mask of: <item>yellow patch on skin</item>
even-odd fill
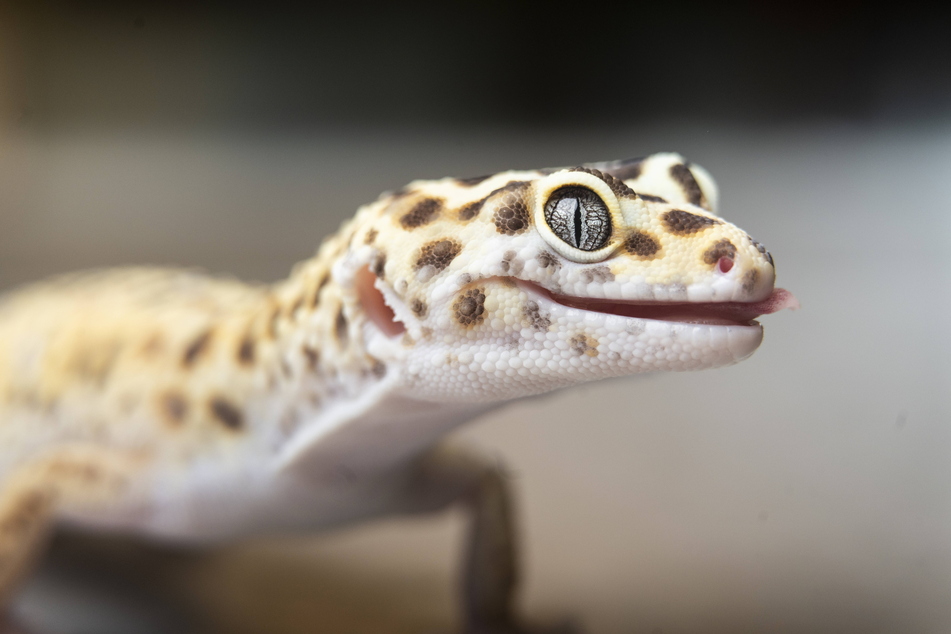
[[[598,357],[598,342],[593,336],[582,334],[572,337],[569,342],[573,350],[580,355],[585,355],[589,357]]]

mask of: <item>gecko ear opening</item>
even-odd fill
[[[356,290],[363,309],[372,323],[382,332],[389,337],[394,337],[403,333],[406,329],[404,324],[396,319],[395,312],[386,304],[383,294],[375,287],[376,276],[370,271],[368,266],[364,266],[357,273],[355,278]]]

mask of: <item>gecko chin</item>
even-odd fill
[[[755,302],[685,302],[631,301],[570,296],[556,294],[534,283],[518,280],[519,286],[530,293],[541,296],[557,304],[586,311],[636,319],[710,326],[726,326],[760,328],[756,318],[787,308],[795,309],[799,307],[799,303],[792,294],[784,289],[774,289],[766,299]]]

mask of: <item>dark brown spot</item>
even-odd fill
[[[484,304],[486,296],[484,288],[475,288],[466,290],[459,295],[453,306],[457,322],[468,328],[482,323],[484,319]]]
[[[635,230],[627,237],[624,243],[625,250],[630,254],[645,258],[653,257],[660,249],[659,243],[651,236],[646,232]]]
[[[622,160],[610,165],[604,171],[610,174],[616,178],[623,181],[630,180],[635,180],[641,176],[644,157],[637,158]]]
[[[416,262],[415,267],[418,270],[426,266],[432,266],[438,271],[444,270],[461,251],[462,247],[460,243],[451,239],[442,239],[425,244],[422,248]]]
[[[488,179],[492,176],[490,173],[489,175],[477,176],[473,177],[461,178],[456,179],[457,184],[470,187],[475,186],[483,182]]]
[[[530,186],[527,181],[513,181],[493,191],[487,198],[492,198],[496,201],[493,219],[495,226],[499,233],[507,235],[513,235],[526,231],[533,220],[529,212],[528,191]]]
[[[236,431],[242,429],[244,422],[243,416],[241,411],[229,401],[222,397],[214,397],[209,404],[210,410],[213,416],[228,429]]]
[[[428,312],[428,308],[427,304],[420,299],[416,298],[410,303],[410,307],[412,311],[417,317],[421,319],[425,317]]]
[[[365,237],[365,244],[372,245],[376,239],[378,235],[378,231],[371,228],[367,233]]]
[[[464,205],[457,212],[460,220],[465,221],[471,220],[479,214],[488,196],[477,201],[471,202]]]
[[[299,309],[303,306],[304,302],[304,298],[301,296],[296,299],[289,307],[288,312],[288,316],[293,319]]]
[[[239,363],[243,365],[251,365],[254,363],[256,350],[254,340],[250,334],[245,334],[238,347],[237,356]]]
[[[319,363],[320,357],[319,351],[305,344],[302,348],[302,353],[304,354],[309,370],[313,371],[317,369]]]
[[[598,356],[598,341],[593,337],[587,336],[583,334],[580,334],[570,339],[569,343],[573,351],[580,356],[581,355],[585,355],[590,357],[594,357]]]
[[[348,325],[343,306],[341,306],[337,314],[335,321],[335,334],[338,341],[341,345],[346,345],[348,338]]]
[[[378,379],[382,379],[386,375],[387,371],[387,366],[381,361],[375,358],[373,365],[371,369],[371,373],[374,377]]]
[[[530,327],[539,332],[547,332],[551,324],[551,319],[547,316],[543,316],[540,312],[540,308],[537,302],[533,301],[529,301],[525,304],[524,313],[529,323]]]
[[[329,273],[324,273],[320,281],[316,287],[312,297],[311,304],[311,308],[315,307],[319,304],[320,296],[322,289],[328,284],[329,280]]]
[[[721,257],[735,259],[736,252],[736,248],[728,239],[722,239],[713,244],[703,255],[703,259],[706,264],[713,265],[717,263]]]
[[[669,202],[662,197],[649,194],[639,193],[638,192],[638,196],[645,201],[650,202],[666,204]]]
[[[688,202],[701,207],[708,208],[700,186],[687,166],[683,164],[674,164],[669,169],[669,174],[681,187]]]
[[[281,311],[280,306],[275,306],[272,310],[271,314],[268,320],[267,331],[268,336],[272,339],[277,337],[278,327]]]
[[[529,228],[531,220],[528,206],[523,197],[516,193],[510,192],[504,192],[494,215],[493,219],[498,232],[505,235],[514,235],[525,231]]]
[[[613,281],[616,277],[607,265],[599,265],[584,269],[581,274],[582,280],[585,283],[604,283]]]
[[[679,235],[689,235],[700,231],[714,225],[721,224],[719,220],[705,216],[703,216],[680,210],[672,210],[663,214],[662,218],[668,229],[673,233]]]
[[[186,348],[182,358],[182,364],[185,368],[189,368],[193,366],[205,352],[209,349],[213,334],[213,329],[208,329],[197,336]]]
[[[517,275],[524,269],[524,263],[521,259],[517,258],[517,253],[511,250],[505,252],[499,266],[503,272],[512,275]]]
[[[756,249],[763,255],[764,255],[771,266],[775,266],[772,256],[764,246],[756,240],[749,236],[748,236],[751,242]]]
[[[759,269],[751,269],[742,277],[742,289],[748,296],[754,292],[759,276]]]
[[[587,173],[595,176],[605,182],[616,196],[621,197],[636,197],[636,192],[629,187],[621,180],[610,174],[602,172],[596,169],[584,167],[575,167],[569,171]]]
[[[406,214],[400,218],[401,225],[406,229],[412,229],[427,224],[432,221],[442,208],[444,202],[440,199],[432,198],[426,198],[416,203]]]
[[[387,259],[386,253],[381,251],[374,256],[371,263],[371,269],[373,273],[377,278],[384,279],[385,277],[385,267]]]
[[[170,391],[161,395],[159,401],[160,410],[164,418],[174,426],[180,426],[186,418],[188,411],[188,402],[182,394],[176,391]]]
[[[561,267],[561,262],[556,255],[547,251],[541,251],[536,258],[540,267],[545,269],[550,268],[557,269]]]

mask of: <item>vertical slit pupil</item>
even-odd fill
[[[575,245],[573,246],[579,247],[583,241],[582,230],[582,207],[579,200],[575,207],[574,214],[574,229]]]
[[[609,210],[601,198],[594,192],[584,187],[570,185],[554,190],[545,205],[544,212],[548,226],[556,236],[569,245],[587,251],[592,251],[603,247],[607,242],[611,233],[611,220]]]

